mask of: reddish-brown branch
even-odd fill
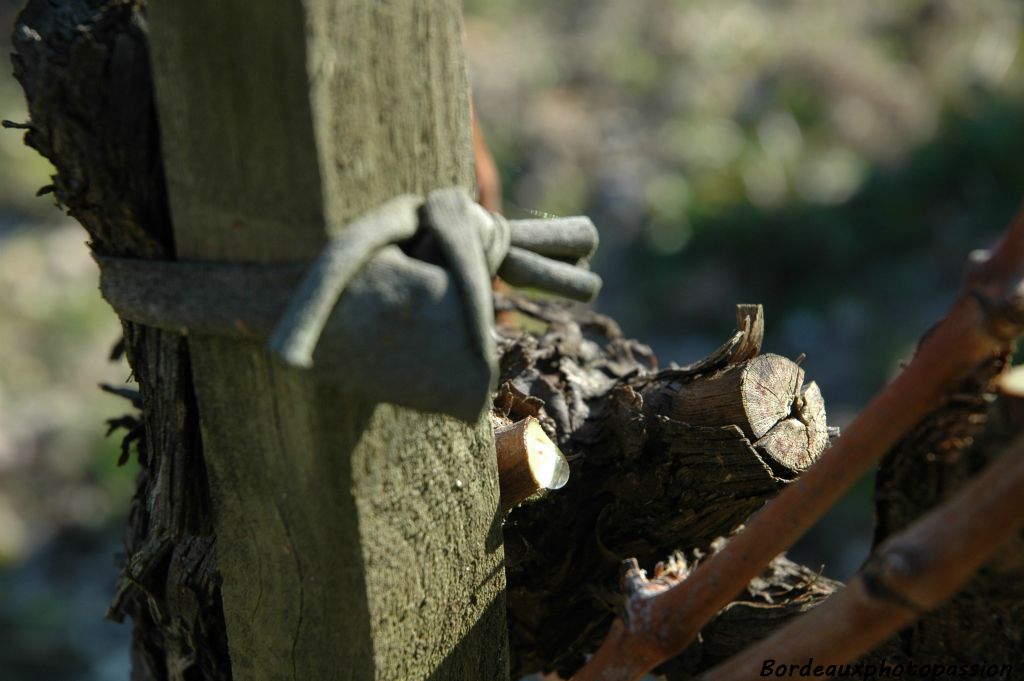
[[[704,563],[686,581],[645,602],[646,615],[627,626],[617,618],[601,648],[573,678],[578,681],[634,679],[685,649],[702,627],[777,555],[795,542],[884,452],[949,394],[978,364],[1003,351],[1024,326],[1024,297],[1021,293],[1021,276],[1024,269],[1024,211],[1020,212],[990,257],[973,265],[962,292],[947,317],[926,336],[913,359],[899,376],[869,403],[837,442],[819,460],[766,507],[752,517],[745,530]]]
[[[724,681],[761,676],[765,660],[774,660],[774,667],[805,664],[810,657],[821,666],[844,664],[859,657],[950,597],[997,549],[1013,537],[1024,524],[1024,502],[1020,496],[1024,485],[1024,438],[1018,439],[1000,459],[970,482],[956,497],[933,511],[900,534],[887,540],[847,588],[799,619],[700,677],[702,681]]]
[[[501,213],[501,182],[497,166],[487,145],[477,116],[475,107],[471,100],[472,140],[474,154],[475,174],[478,194],[477,199],[481,206],[492,212]]]

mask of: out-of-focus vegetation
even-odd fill
[[[1015,0],[970,0],[828,3],[811,0],[467,0],[467,39],[474,93],[488,140],[503,172],[508,212],[588,213],[601,229],[602,245],[594,265],[607,282],[597,306],[620,320],[628,333],[652,343],[663,361],[690,362],[731,331],[735,302],[765,303],[769,350],[794,355],[806,351],[805,369],[821,383],[834,420],[844,421],[888,376],[949,302],[958,283],[967,251],[986,244],[1004,226],[1024,192],[1024,57],[1020,54],[1024,6]],[[48,181],[48,164],[21,145],[21,132],[2,130],[0,145],[0,679],[125,679],[129,628],[100,623],[116,575],[113,561],[134,467],[116,468],[116,441],[103,438],[103,420],[124,413],[128,405],[96,391],[96,382],[124,382],[128,369],[105,359],[119,332],[116,321],[96,292],[96,272],[83,247],[85,233],[34,192]],[[866,485],[811,538],[801,557],[824,562],[839,577],[863,558],[870,516]],[[0,70],[0,118],[25,121],[23,96],[5,68]],[[6,53],[16,2],[0,2],[0,51]]]
[[[857,407],[882,382],[920,334],[941,312],[959,277],[965,255],[1003,227],[1024,190],[1024,167],[1016,160],[1024,149],[1024,83],[1020,50],[1023,4],[1016,2],[862,2],[674,0],[505,2],[470,0],[468,30],[475,96],[486,134],[504,174],[510,214],[525,208],[559,214],[587,212],[601,228],[602,243],[596,266],[607,282],[598,305],[614,314],[632,334],[653,341],[665,360],[687,361],[729,331],[735,302],[765,302],[770,346],[786,353],[808,352],[807,369],[823,383],[830,404]]]
[[[38,217],[16,211],[0,212],[0,533],[0,677],[6,680],[127,678],[126,630],[102,619],[112,593],[115,575],[113,560],[132,488],[133,467],[117,468],[117,440],[104,438],[104,420],[131,411],[126,401],[99,393],[98,382],[123,383],[129,374],[126,366],[107,359],[120,330],[115,316],[98,296],[96,269],[84,246],[84,232],[51,209],[54,224],[38,222]]]

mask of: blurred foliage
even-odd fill
[[[84,232],[77,224],[8,226],[0,232],[0,445],[0,678],[10,681],[60,679],[127,679],[128,629],[102,620],[117,577],[111,556],[118,550],[136,465],[117,467],[118,438],[104,438],[104,420],[132,411],[128,402],[99,392],[97,382],[123,383],[129,373],[123,362],[112,364],[107,358],[120,330],[116,318],[97,294],[97,271],[84,246]]]
[[[652,341],[664,360],[690,361],[730,330],[735,302],[766,303],[769,347],[786,354],[809,353],[807,368],[822,383],[830,403],[846,411],[864,402],[941,312],[956,286],[966,254],[1004,227],[1024,188],[1021,166],[1014,161],[1024,144],[1024,85],[1020,47],[1024,5],[1014,1],[968,2],[944,1],[821,3],[810,0],[771,1],[665,0],[506,3],[470,0],[467,22],[474,90],[485,132],[502,169],[509,213],[524,209],[563,214],[585,212],[598,223],[603,242],[595,265],[607,282],[598,305],[618,318],[630,333]]]
[[[54,169],[49,162],[34,151],[25,146],[22,141],[23,132],[13,129],[0,129],[0,215],[6,214],[9,222],[17,216],[25,218],[43,219],[52,218],[52,201],[41,201],[35,196],[38,190],[50,182],[49,178]],[[6,71],[0,79],[0,119],[18,123],[26,123],[27,115],[23,95],[20,87]],[[8,50],[4,41],[0,41],[0,48],[5,55]],[[5,16],[0,11],[0,21]],[[3,26],[10,25],[4,22]]]
[[[115,317],[97,294],[97,271],[84,246],[84,233],[78,225],[66,224],[61,227],[12,229],[0,239],[0,331],[0,440],[0,566],[23,557],[67,525],[98,526],[124,513],[131,486],[131,469],[117,469],[117,441],[104,438],[103,419],[132,410],[128,402],[99,392],[97,382],[122,383],[127,376],[126,365],[112,365],[107,358],[120,330]]]

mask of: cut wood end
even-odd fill
[[[665,386],[659,386],[644,393],[645,402],[653,410],[664,411],[672,418],[694,426],[707,427],[736,426],[761,451],[776,474],[789,480],[813,463],[829,444],[824,401],[815,382],[804,383],[805,371],[790,359],[776,354],[766,353],[706,376],[695,377],[681,385],[668,387],[671,392],[664,396]]]
[[[799,396],[804,378],[804,371],[790,359],[779,355],[768,353],[754,358],[744,365],[740,388],[740,398],[747,415],[747,426],[752,436],[756,438],[762,437],[791,413]]]
[[[999,380],[998,385],[999,392],[1007,396],[1019,398],[1024,398],[1024,365],[1011,367]]]
[[[567,461],[556,445],[552,442],[536,419],[529,418],[526,430],[526,447],[530,469],[534,479],[540,488],[549,489],[559,489],[567,483],[569,475],[569,467]]]
[[[496,429],[495,436],[500,488],[501,504],[507,510],[539,491],[559,489],[567,483],[569,476],[568,462],[553,441],[549,438],[536,418],[529,417],[508,426]]]
[[[829,444],[829,430],[827,426],[824,401],[817,383],[812,381],[803,387],[798,398],[794,402],[790,417],[779,422],[754,444],[762,449],[772,460],[794,474],[799,473],[814,463]]]

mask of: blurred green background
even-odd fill
[[[725,0],[467,0],[466,23],[474,95],[484,129],[503,175],[507,214],[590,214],[601,231],[602,244],[594,265],[606,283],[596,307],[618,319],[627,333],[653,345],[663,363],[692,361],[719,343],[732,329],[735,302],[760,302],[766,306],[768,350],[792,356],[804,352],[807,375],[821,384],[833,423],[841,425],[890,377],[922,332],[942,314],[955,294],[967,252],[988,245],[1008,221],[1024,192],[1024,60],[1021,54],[1024,5],[1016,0],[970,0],[839,3]],[[104,420],[126,413],[127,403],[99,392],[97,383],[123,384],[130,376],[126,365],[105,359],[120,332],[116,319],[97,295],[97,271],[87,254],[84,231],[36,193],[52,169],[22,144],[19,131],[2,130],[0,145],[0,677],[6,679],[126,679],[129,630],[101,619],[116,578],[114,563],[135,465],[116,468],[117,441],[103,438]],[[797,548],[795,556],[838,577],[846,577],[866,555],[871,523],[869,479]],[[4,67],[0,73],[0,119],[26,120],[21,91]],[[6,54],[18,2],[0,0],[0,46]]]

